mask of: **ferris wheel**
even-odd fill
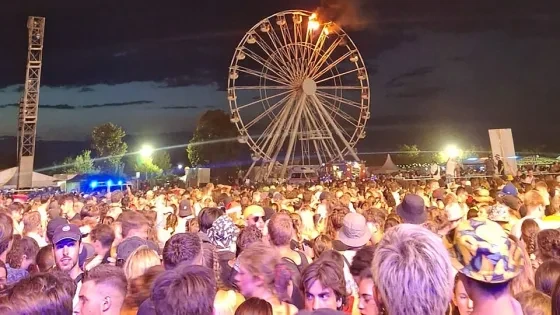
[[[266,178],[270,175],[275,165],[281,165],[280,177],[285,177],[288,166],[297,165],[318,165],[349,160],[360,161],[354,148],[359,140],[365,137],[365,125],[370,116],[370,93],[367,69],[357,48],[348,35],[334,22],[321,22],[314,12],[290,10],[277,13],[260,21],[247,32],[235,50],[229,69],[227,96],[231,113],[231,122],[235,124],[239,132],[238,141],[250,145],[253,162],[251,170],[259,160],[267,168]]]

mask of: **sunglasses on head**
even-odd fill
[[[255,216],[251,219],[256,223],[260,220],[258,219],[262,219],[263,223],[264,221],[264,216]]]

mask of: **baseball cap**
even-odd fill
[[[77,225],[71,224],[64,224],[57,227],[56,228],[54,232],[53,239],[53,244],[55,244],[61,241],[66,239],[70,239],[75,241],[79,241],[81,238],[81,233]]]
[[[46,234],[49,241],[49,242],[53,243],[53,237],[57,228],[64,225],[68,224],[68,222],[65,218],[59,217],[58,217],[51,219],[47,224],[47,230]]]
[[[507,183],[503,188],[501,192],[502,194],[507,195],[513,196],[517,196],[518,194],[517,188],[510,182],[511,183]]]
[[[185,217],[192,216],[193,214],[191,205],[189,200],[182,200],[179,204],[179,208],[178,215],[183,218]]]

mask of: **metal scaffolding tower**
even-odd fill
[[[18,162],[17,189],[32,188],[32,179],[35,150],[36,126],[37,126],[40,84],[45,21],[44,17],[29,17],[27,25],[28,29],[28,50],[27,69],[24,93],[20,105],[18,127]]]

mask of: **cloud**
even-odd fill
[[[81,93],[92,92],[96,91],[92,88],[88,87],[83,87],[77,92]]]
[[[54,109],[67,110],[71,110],[76,109],[76,107],[71,105],[65,104],[59,104],[57,105],[40,105],[39,108],[44,109]]]
[[[71,110],[78,109],[90,109],[106,107],[111,107],[128,106],[139,105],[152,104],[154,101],[143,100],[135,101],[116,103],[93,104],[81,106],[77,106],[66,104],[43,104],[39,105],[39,108],[44,109]],[[0,105],[0,109],[4,108],[13,107],[18,107],[20,104],[4,104]]]
[[[440,94],[444,89],[439,87],[418,87],[416,88],[404,88],[403,91],[397,92],[391,92],[386,94],[386,97],[391,98],[422,98],[426,99],[428,98],[432,98]]]
[[[152,101],[144,100],[141,100],[137,101],[123,102],[115,103],[95,104],[81,106],[81,108],[88,109],[94,108],[109,107],[118,107],[123,106],[140,105],[151,104],[154,102]]]
[[[20,93],[24,92],[25,88],[24,85],[18,85],[11,91],[13,92]]]
[[[423,77],[431,73],[435,70],[435,67],[431,66],[422,66],[424,67],[419,67],[408,71],[401,74],[387,81],[385,85],[390,88],[391,87],[399,87],[405,84],[401,80],[412,78]]]
[[[162,109],[197,109],[200,107],[196,106],[189,105],[186,105],[182,106],[166,106],[160,108]]]
[[[76,109],[76,107],[71,105],[66,104],[46,105],[41,104],[39,107],[41,109],[52,109],[69,110]],[[0,109],[4,108],[13,107],[19,107],[19,104],[2,104],[4,105],[0,105]]]

